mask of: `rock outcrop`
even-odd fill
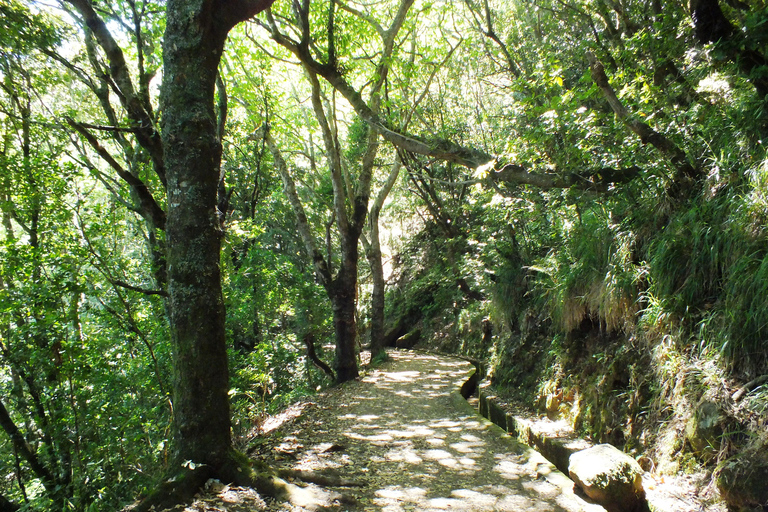
[[[700,458],[705,461],[713,459],[720,447],[720,439],[723,434],[723,430],[722,426],[723,416],[721,409],[714,401],[704,400],[697,406],[695,411],[686,424],[685,436],[693,452]]]

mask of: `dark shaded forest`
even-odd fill
[[[0,511],[113,511],[149,494],[146,506],[195,490],[211,476],[275,491],[275,482],[244,460],[245,441],[266,417],[306,395],[359,377],[363,351],[379,364],[389,347],[418,348],[470,357],[483,363],[492,386],[529,410],[567,419],[580,434],[650,461],[656,474],[700,473],[732,510],[763,510],[768,504],[768,155],[768,4],[763,0],[469,0],[453,2],[426,0],[198,0],[34,1],[0,0],[0,505]]]

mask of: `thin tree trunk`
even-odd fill
[[[337,382],[343,382],[356,378],[359,374],[357,366],[356,345],[356,287],[358,256],[357,241],[357,233],[340,229],[340,237],[342,238],[341,265],[335,278],[332,276],[329,264],[323,256],[311,231],[308,219],[282,155],[269,133],[261,134],[269,147],[283,183],[283,188],[296,217],[298,230],[307,251],[312,258],[316,274],[331,301],[336,342],[334,366]],[[336,218],[341,217],[340,210],[346,220],[346,212],[341,208],[336,209]]]
[[[378,127],[372,125],[356,188],[352,191],[351,182],[345,187],[340,149],[322,102],[322,94],[318,75],[327,78],[310,55],[310,36],[308,2],[303,6],[295,5],[302,37],[299,42],[293,42],[279,33],[272,17],[268,16],[273,29],[273,37],[299,56],[312,89],[311,97],[313,110],[322,133],[334,194],[334,212],[340,239],[341,265],[335,278],[331,275],[331,262],[324,259],[310,231],[306,216],[284,161],[272,140],[267,140],[283,179],[284,188],[297,217],[300,233],[308,251],[312,256],[316,272],[331,299],[336,337],[336,355],[334,363],[338,383],[358,377],[356,348],[357,341],[356,305],[357,293],[358,245],[367,214],[374,160],[378,149]],[[397,35],[414,0],[401,0],[398,10],[389,29],[385,32],[378,27],[384,46],[381,60],[377,68],[377,78],[372,84],[370,106],[357,94],[356,98],[364,107],[364,112],[376,115],[380,100],[380,91],[383,86]],[[328,23],[330,45],[328,68],[335,70],[333,55],[333,9],[330,9]]]
[[[3,403],[0,401],[0,428],[2,428],[10,439],[16,451],[29,465],[33,472],[41,481],[46,489],[54,498],[59,494],[57,491],[58,482],[54,475],[32,450],[25,440],[24,436],[13,421]]]
[[[378,234],[371,233],[371,247],[368,252],[367,257],[371,270],[373,285],[371,300],[371,324],[370,328],[371,332],[370,351],[372,359],[380,358],[385,355],[384,333],[385,327],[385,284],[381,250],[379,245]]]
[[[369,213],[370,241],[364,240],[368,260],[372,274],[373,288],[371,302],[371,339],[370,350],[372,358],[381,357],[385,352],[385,344],[384,340],[385,330],[385,284],[379,230],[379,217],[383,204],[397,179],[402,165],[398,157],[393,164],[386,182],[379,192]]]

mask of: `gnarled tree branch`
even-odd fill
[[[135,133],[139,142],[149,153],[153,163],[155,172],[165,186],[165,167],[163,155],[163,148],[159,133],[155,128],[155,124],[152,112],[148,112],[141,98],[134,86],[122,50],[113,37],[103,19],[96,13],[90,0],[67,0],[81,15],[85,24],[93,33],[100,46],[104,51],[109,62],[109,71],[129,118],[135,125],[136,129]]]
[[[84,126],[70,118],[66,118],[67,123],[79,133],[92,147],[115,171],[131,188],[139,202],[139,211],[142,216],[153,224],[157,229],[164,229],[165,225],[166,216],[165,212],[156,201],[146,184],[141,180],[128,171],[123,168],[115,159]]]
[[[634,118],[620,101],[609,82],[602,64],[590,51],[587,55],[591,68],[592,79],[600,89],[618,119],[634,133],[639,137],[643,144],[651,144],[667,158],[676,170],[676,175],[673,181],[677,183],[688,180],[696,180],[700,174],[698,163],[692,165],[686,153],[668,138],[655,130],[649,125]]]

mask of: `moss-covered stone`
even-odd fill
[[[411,331],[397,339],[395,343],[396,347],[402,349],[411,349],[418,343],[421,338],[422,330],[418,328]]]
[[[727,460],[723,463],[716,475],[716,482],[721,495],[728,505],[730,510],[739,511],[764,510],[768,505],[768,456],[763,449],[763,453],[756,453],[749,455],[740,455]]]
[[[587,496],[606,508],[610,512],[639,512],[648,510],[645,494],[642,484],[642,470],[636,461],[611,445],[603,444],[574,453],[570,458],[569,467],[569,475],[584,492]]]
[[[723,433],[722,423],[723,415],[719,406],[714,402],[707,400],[703,400],[696,408],[693,415],[689,419],[686,424],[685,437],[694,453],[703,460],[711,460],[716,454],[720,444],[720,438]]]

